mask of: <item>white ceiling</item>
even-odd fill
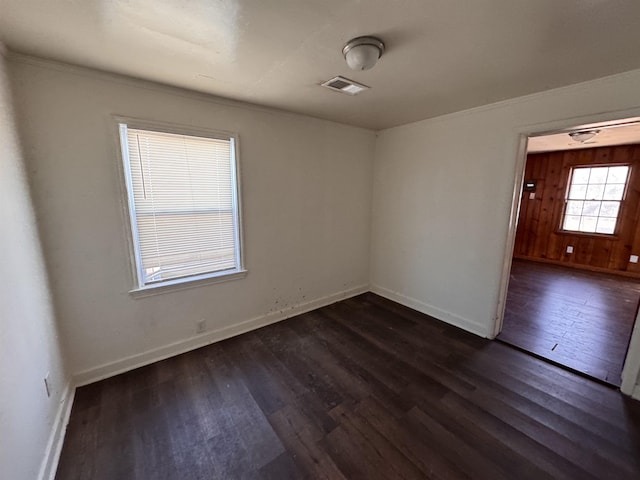
[[[640,67],[639,43],[640,0],[171,0],[0,0],[0,40],[14,51],[77,64],[374,129],[380,129]],[[364,34],[379,35],[386,43],[387,51],[373,70],[362,72],[349,71],[340,52],[347,39]],[[359,96],[351,97],[323,89],[317,84],[339,74],[373,87]]]
[[[618,126],[612,127],[608,126],[600,127],[578,128],[577,131],[588,130],[600,130],[596,136],[584,143],[577,142],[571,139],[567,133],[560,133],[533,137],[529,138],[527,152],[532,153],[580,149],[619,145],[634,144],[640,143],[640,123],[636,123],[626,126]]]

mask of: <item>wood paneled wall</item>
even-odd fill
[[[630,254],[640,255],[640,224],[638,220],[640,212],[640,145],[613,146],[567,151],[531,154],[527,158],[525,180],[537,180],[535,198],[530,199],[530,192],[523,192],[514,251],[514,257],[548,262],[592,270],[605,271],[640,277],[640,263],[629,263]],[[571,167],[581,165],[604,165],[613,163],[631,163],[630,177],[626,195],[622,202],[616,236],[564,232],[560,229],[568,181]],[[574,246],[573,254],[566,253],[567,246]]]

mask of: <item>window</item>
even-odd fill
[[[570,184],[567,195],[562,227],[563,230],[589,233],[608,234],[614,234],[629,172],[629,165],[621,166],[573,167],[570,178]]]
[[[139,289],[227,275],[241,272],[240,233],[235,150],[237,140],[231,135],[189,135],[171,130],[137,128],[137,123],[119,123],[124,170],[128,194],[128,202],[138,284]]]

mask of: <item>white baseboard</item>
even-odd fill
[[[138,354],[74,374],[73,378],[75,386],[80,386],[95,382],[115,375],[177,355],[256,329],[310,311],[369,291],[368,284],[357,287],[294,306],[287,309],[258,316],[230,326],[214,330]]]
[[[59,408],[54,421],[43,459],[38,477],[39,480],[54,480],[70,416],[75,394],[75,388],[71,383],[67,383],[60,400]]]
[[[385,288],[380,286],[371,285],[370,291],[391,300],[420,312],[431,316],[439,320],[470,332],[485,338],[491,338],[491,333],[489,327],[478,322],[460,317],[456,315],[397,292]]]

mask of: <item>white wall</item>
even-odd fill
[[[603,79],[382,131],[377,141],[370,131],[237,103],[83,69],[18,56],[11,62],[11,78],[40,228],[58,312],[73,371],[81,382],[104,376],[276,320],[367,289],[370,278],[372,290],[486,337],[493,333],[515,172],[519,134],[619,117],[621,109],[640,116],[639,71]],[[246,279],[136,299],[127,294],[134,282],[129,262],[113,114],[239,132],[247,275]],[[640,369],[640,345],[631,345],[632,372]],[[209,332],[195,337],[195,323],[204,317]],[[370,213],[373,184],[373,227]],[[375,149],[375,173],[371,164]]]
[[[629,115],[640,114],[640,70],[513,100],[382,131],[377,139],[375,156],[371,270],[372,290],[484,336],[492,336],[497,308],[512,200],[520,133],[575,126],[589,119],[596,121],[619,118],[620,113],[606,113],[623,110]]]
[[[65,399],[69,379],[65,371],[43,259],[14,123],[3,54],[0,50],[0,277],[2,281],[0,288],[0,477],[14,480],[33,480],[50,468],[48,454],[55,446],[53,432],[60,427],[61,403]],[[43,379],[48,372],[52,387],[51,398],[47,397]]]
[[[70,367],[81,383],[217,339],[368,289],[372,163],[375,136],[372,131],[222,100],[148,83],[23,57],[14,57],[11,68],[17,114],[26,149],[25,153],[56,304],[69,355]],[[137,299],[128,294],[133,285],[123,207],[123,183],[120,177],[113,114],[199,127],[236,131],[239,135],[245,254],[247,278]],[[208,334],[194,338],[197,320],[206,318]]]

